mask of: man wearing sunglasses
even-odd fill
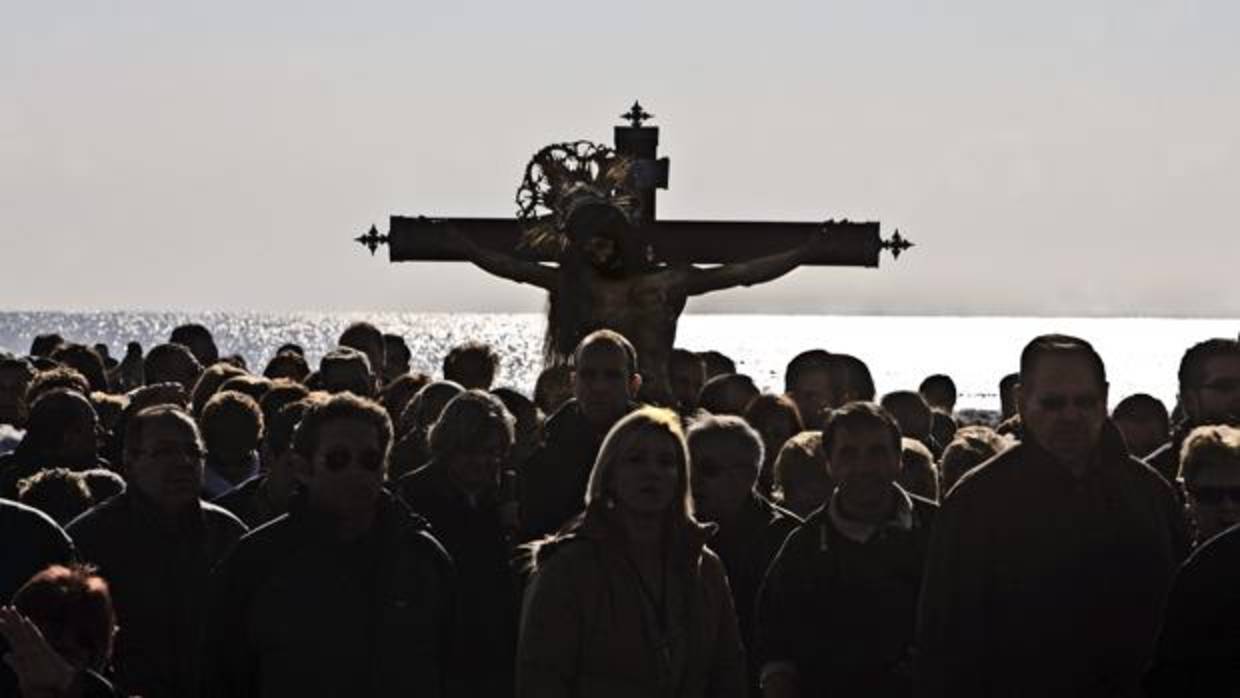
[[[1176,428],[1171,440],[1146,458],[1146,462],[1160,472],[1169,482],[1174,482],[1180,470],[1180,458],[1184,441],[1191,430],[1199,426],[1217,424],[1240,426],[1240,340],[1217,338],[1201,342],[1188,349],[1181,361],[1178,374],[1180,403],[1184,413],[1184,422]]]
[[[347,392],[314,401],[307,409],[293,439],[299,485],[286,514],[246,536],[214,575],[207,643],[207,696],[237,698],[400,695],[443,696],[448,682],[460,680],[451,667],[454,626],[453,565],[441,546],[427,531],[426,523],[382,489],[393,431],[388,415],[380,405]]]

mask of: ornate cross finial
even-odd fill
[[[632,128],[641,128],[644,122],[655,116],[645,111],[638,101],[635,101],[627,113],[621,115],[620,118],[627,120]]]
[[[388,243],[388,236],[379,234],[375,225],[372,224],[367,234],[356,237],[354,240],[368,249],[373,257],[378,247]]]
[[[894,259],[898,259],[902,252],[916,245],[900,235],[898,228],[891,238],[882,242],[880,247],[891,251]]]

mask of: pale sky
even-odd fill
[[[0,18],[0,309],[405,310],[537,311],[543,296],[462,264],[389,264],[382,252],[373,259],[350,239],[390,215],[509,216],[524,163],[543,144],[583,138],[609,143],[618,116],[636,97],[658,118],[664,155],[671,157],[671,188],[660,194],[660,218],[877,219],[919,243],[908,255],[877,270],[804,269],[766,286],[719,293],[689,303],[698,312],[1240,316],[1240,239],[1235,232],[1240,156],[1240,4],[1233,2],[982,2],[409,2],[9,2]]]

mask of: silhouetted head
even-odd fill
[[[573,392],[583,415],[597,428],[607,428],[626,413],[641,386],[641,377],[638,371],[638,357],[632,344],[622,335],[611,330],[599,330],[588,335],[578,344],[573,356]]]
[[[1183,355],[1179,370],[1179,398],[1189,425],[1217,424],[1240,425],[1240,342],[1234,339],[1216,338],[1196,344]]]
[[[705,415],[693,421],[687,433],[687,440],[690,456],[690,469],[695,511],[701,520],[727,523],[733,520],[747,502],[757,480],[764,458],[764,444],[759,434],[742,417]]]
[[[1021,382],[1017,388],[1017,404],[1023,427],[1025,439],[1034,441],[1058,460],[1071,466],[1085,466],[1099,443],[1106,416],[1108,384],[1102,359],[1087,341],[1064,335],[1043,335],[1032,340],[1022,352],[1020,367]]]
[[[1190,511],[1196,524],[1199,542],[1203,542],[1232,526],[1240,523],[1240,429],[1223,425],[1199,426],[1190,432],[1181,447],[1180,460],[1180,478],[1184,485]]]
[[[442,368],[444,379],[458,383],[467,389],[489,390],[499,367],[500,357],[489,344],[482,342],[468,342],[452,348],[444,358]]]
[[[931,408],[941,410],[950,415],[954,410],[957,398],[957,387],[950,376],[943,374],[934,374],[924,379],[919,387],[919,392]]]
[[[199,364],[204,367],[211,366],[219,360],[219,352],[210,331],[203,325],[195,323],[181,325],[173,329],[168,342],[188,347]]]
[[[371,374],[373,383],[377,378],[381,379],[383,369],[386,364],[386,341],[378,328],[369,322],[355,322],[347,327],[341,334],[338,343],[340,347],[347,347],[355,349],[365,354],[368,360],[368,369]],[[374,395],[378,388],[377,384],[364,395]]]
[[[1112,413],[1112,419],[1123,435],[1131,454],[1144,458],[1170,439],[1170,421],[1168,411],[1161,401],[1147,394],[1139,393],[1127,397],[1118,403]]]
[[[668,365],[669,379],[673,396],[676,402],[676,407],[683,413],[693,410],[697,405],[698,396],[706,380],[706,370],[705,363],[699,355],[691,351],[677,348],[672,351]]]
[[[744,414],[751,401],[761,393],[750,377],[743,374],[728,374],[714,377],[705,383],[698,398],[698,407],[714,415],[729,415],[740,416]]]
[[[108,585],[93,567],[78,565],[52,565],[36,574],[14,593],[11,604],[33,623],[53,650],[74,669],[104,672],[111,662],[114,638],[117,631],[117,620]]]
[[[191,393],[204,368],[188,347],[178,343],[167,343],[153,347],[147,354],[144,360],[144,372],[147,385],[168,382],[175,382],[181,384],[187,394]]]
[[[498,398],[484,391],[473,389],[458,394],[448,402],[429,431],[428,441],[430,452],[436,463],[461,491],[474,495],[498,488],[501,470],[506,467],[515,437],[515,420]]]

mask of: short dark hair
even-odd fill
[[[468,368],[472,364],[481,368],[487,378],[485,387],[489,388],[489,383],[493,380],[500,363],[500,357],[490,345],[484,342],[476,341],[471,341],[453,347],[444,358],[442,364],[442,370],[444,379],[464,384]]]
[[[429,431],[428,442],[430,453],[437,459],[445,458],[482,438],[488,425],[499,430],[505,439],[507,445],[511,446],[515,438],[515,419],[498,398],[488,392],[477,389],[471,389],[457,395],[448,402]]]
[[[80,372],[87,380],[92,391],[108,392],[109,387],[106,375],[106,369],[103,360],[95,350],[82,344],[63,344],[54,351],[51,358]]]
[[[856,429],[875,428],[886,430],[889,435],[894,453],[898,455],[902,453],[902,437],[898,424],[892,415],[880,406],[872,402],[864,401],[854,401],[830,412],[822,431],[823,451],[829,459],[838,431],[842,428]]]
[[[263,371],[263,375],[268,378],[274,379],[282,377],[288,377],[302,382],[311,371],[303,354],[288,350],[284,350],[279,352],[269,360]]]
[[[17,483],[18,501],[41,511],[48,515],[59,525],[64,526],[94,504],[91,491],[78,472],[62,467],[54,467],[41,470]]]
[[[1025,346],[1020,356],[1020,382],[1026,386],[1031,385],[1030,380],[1034,374],[1038,365],[1045,357],[1053,355],[1077,355],[1086,360],[1100,387],[1105,387],[1107,383],[1105,367],[1101,357],[1088,341],[1072,336],[1059,334],[1049,334],[1036,337]]]
[[[716,375],[736,373],[737,369],[735,362],[729,357],[721,352],[716,350],[706,350],[698,353],[702,358],[706,368],[708,378]]]
[[[50,357],[55,350],[65,342],[64,338],[58,333],[37,334],[31,342],[29,354],[35,357]]]
[[[319,440],[324,426],[330,422],[342,420],[355,420],[373,426],[379,434],[381,451],[386,455],[391,445],[393,434],[391,421],[386,412],[379,404],[370,399],[343,392],[319,398],[311,398],[312,402],[305,411],[293,437],[293,447],[297,454],[308,460],[313,459],[319,445]]]
[[[59,446],[65,428],[86,409],[94,417],[94,407],[86,396],[74,390],[63,388],[54,388],[43,393],[29,405],[29,414],[26,426],[26,434],[21,444],[22,448],[31,452],[45,454],[53,451]]]
[[[77,392],[85,396],[90,394],[90,385],[86,378],[78,370],[62,366],[48,370],[36,372],[26,390],[25,398],[28,404],[33,404],[41,395],[54,389],[63,388]]]
[[[848,392],[856,393],[856,401],[871,402],[875,399],[876,393],[875,385],[868,367],[860,358],[846,354],[831,354],[828,359],[832,392],[838,395]]]
[[[1181,391],[1199,387],[1204,380],[1205,364],[1211,359],[1218,357],[1240,357],[1240,341],[1227,338],[1213,338],[1198,343],[1189,348],[1182,357],[1178,372],[1179,387]]]
[[[830,372],[830,354],[824,349],[810,349],[797,354],[787,365],[784,373],[785,385],[785,392],[792,392],[796,384],[804,374],[814,371]]]
[[[901,390],[885,394],[881,399],[880,403],[883,409],[893,416],[901,428],[902,434],[912,437],[923,437],[930,436],[933,430],[933,410],[921,393],[907,390]],[[921,430],[913,423],[904,424],[897,415],[906,415],[910,418],[916,418],[922,421]]]
[[[749,424],[758,429],[769,420],[774,419],[782,415],[791,421],[794,427],[794,434],[804,430],[805,424],[798,407],[793,400],[784,395],[766,394],[760,394],[752,400],[746,408],[744,417]]]
[[[948,409],[953,408],[956,402],[958,393],[957,387],[952,378],[945,374],[934,374],[925,378],[919,386],[918,391],[932,407],[942,406]]]
[[[219,353],[211,333],[204,325],[197,323],[187,323],[175,327],[170,334],[168,342],[185,346],[189,348],[199,363],[205,367],[214,364],[219,358]],[[200,353],[197,349],[202,349]]]
[[[759,396],[760,392],[750,376],[742,374],[725,374],[713,377],[704,384],[699,394],[698,401],[699,408],[713,414],[727,414],[742,415],[753,399]],[[745,396],[742,403],[730,404],[729,398],[736,391]]]
[[[620,333],[609,329],[601,329],[590,333],[579,342],[572,355],[572,364],[574,368],[579,364],[582,353],[589,346],[596,343],[607,343],[619,348],[626,354],[626,366],[630,375],[637,374],[639,367],[639,358],[633,344]]]
[[[179,378],[185,378],[188,389],[197,381],[203,370],[202,365],[189,348],[181,344],[175,343],[164,343],[151,348],[144,358],[144,369],[148,385],[168,378],[165,374],[174,374],[178,377],[171,379],[180,382]]]
[[[224,383],[234,377],[247,375],[245,371],[235,366],[225,363],[217,363],[206,368],[199,376],[190,392],[190,405],[193,415],[200,415],[208,400],[216,394]]]
[[[244,431],[247,441],[256,446],[260,443],[263,430],[263,416],[257,402],[250,396],[240,392],[229,390],[214,394],[204,407],[200,419],[201,430],[208,451],[214,451],[223,435]]]
[[[742,444],[750,449],[755,457],[753,461],[755,474],[760,470],[765,457],[765,445],[760,435],[743,417],[732,415],[722,415],[702,414],[692,420],[686,433],[686,441],[691,454],[695,447],[709,439],[716,438],[730,439],[729,443]]]
[[[310,390],[300,383],[287,379],[278,379],[271,382],[270,388],[258,401],[265,423],[271,421],[281,408],[306,397],[310,394]]]
[[[191,429],[196,441],[201,445],[202,438],[197,424],[191,415],[180,406],[167,404],[161,404],[142,409],[128,419],[124,434],[124,453],[126,460],[131,459],[136,453],[142,449],[145,430],[150,423],[161,421],[178,421],[184,423]]]
[[[1143,393],[1138,393],[1126,397],[1117,404],[1112,413],[1112,419],[1119,420],[1132,420],[1136,421],[1155,420],[1165,427],[1169,428],[1169,414],[1164,404],[1153,396]]]

